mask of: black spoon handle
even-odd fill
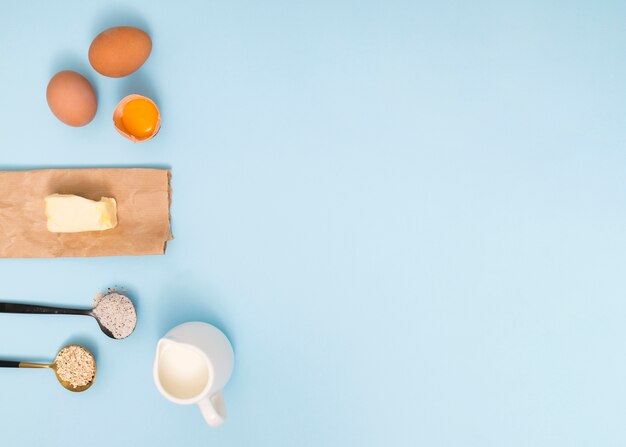
[[[11,313],[34,314],[56,314],[79,315],[89,315],[91,310],[83,309],[75,309],[56,307],[35,305],[11,303],[4,303],[0,302],[0,313]]]
[[[14,361],[12,361],[0,360],[0,367],[9,368],[19,368],[19,366],[20,362]]]

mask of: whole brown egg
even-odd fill
[[[102,75],[116,78],[126,76],[139,69],[147,59],[150,54],[152,47],[152,41],[146,32],[137,28],[126,26],[120,26],[107,29],[99,34],[93,41],[89,49],[88,57],[93,68]]]
[[[48,84],[46,95],[48,104],[52,112],[59,120],[68,125],[76,127],[84,126],[92,121],[97,111],[97,99],[95,91],[87,79],[77,72],[66,70],[54,75]]]

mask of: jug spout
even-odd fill
[[[160,339],[157,345],[156,359],[154,359],[158,362],[163,353],[167,347],[171,345],[176,343],[175,341],[169,338],[165,337]]]
[[[170,338],[164,337],[163,338],[159,340],[159,343],[157,347],[158,354],[161,354],[168,346],[173,344],[176,343],[175,341]]]

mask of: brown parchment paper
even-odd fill
[[[0,171],[0,257],[16,258],[80,257],[164,254],[167,241],[172,239],[169,210],[171,201],[170,171],[162,169],[130,168],[90,168],[86,169],[56,169],[21,171]],[[103,197],[116,198],[118,225],[111,230],[76,233],[52,233],[47,230],[44,197],[53,193],[78,195],[96,201]]]

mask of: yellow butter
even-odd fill
[[[47,218],[47,227],[48,231],[58,233],[70,233],[90,231],[100,231],[114,228],[117,224],[117,216],[116,203],[115,199],[103,197],[98,201],[91,200],[75,195],[53,194],[45,197],[45,210]]]

